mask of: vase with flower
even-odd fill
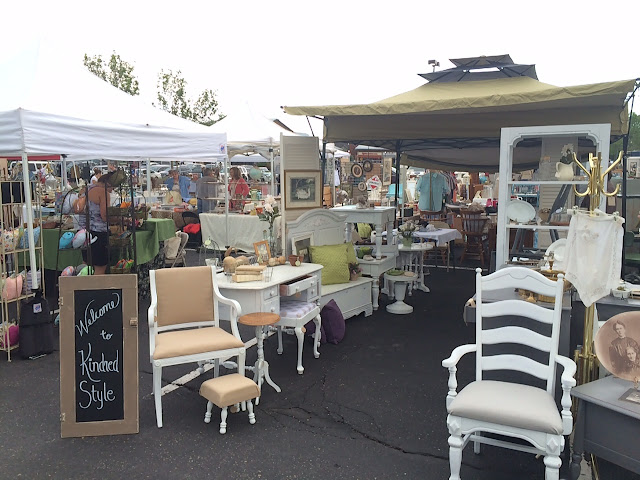
[[[362,271],[357,262],[353,262],[355,263],[349,263],[350,280],[352,281],[357,279],[362,275]]]
[[[573,161],[574,154],[573,150],[574,148],[572,144],[567,144],[562,148],[560,161],[556,163],[556,170],[555,177],[559,180],[565,181],[569,181],[573,180],[574,176],[574,172]]]
[[[272,256],[280,255],[280,251],[277,240],[277,236],[274,230],[274,223],[276,218],[280,216],[278,203],[272,195],[267,195],[265,199],[262,211],[258,216],[260,220],[265,221],[269,223],[268,234],[268,240],[271,253]]]
[[[411,247],[413,240],[413,233],[419,229],[419,225],[413,220],[408,220],[408,221],[399,226],[398,230],[400,234],[402,243],[406,247]]]

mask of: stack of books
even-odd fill
[[[266,267],[265,265],[240,265],[236,267],[235,272],[232,277],[233,281],[239,283],[243,282],[256,281],[261,281],[263,272]]]

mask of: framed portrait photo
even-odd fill
[[[292,249],[292,255],[304,255],[303,262],[310,263],[309,247],[314,245],[313,237],[313,233],[304,233],[299,235],[291,237]]]
[[[284,174],[285,186],[285,209],[302,209],[321,208],[322,204],[322,182],[320,170],[285,170]]]
[[[267,240],[254,243],[254,248],[258,263],[261,264],[267,264],[271,255],[270,248]]]
[[[392,181],[392,158],[384,158],[383,161],[382,184],[383,186],[390,185]]]
[[[636,159],[630,159],[628,162],[628,174],[630,178],[638,178],[640,175],[640,160]]]

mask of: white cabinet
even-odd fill
[[[500,189],[496,246],[496,269],[509,261],[509,244],[511,230],[518,229],[522,231],[531,230],[538,232],[538,247],[544,246],[550,241],[549,234],[551,230],[561,232],[569,230],[567,225],[531,224],[520,224],[510,221],[507,215],[507,207],[511,199],[512,189],[521,186],[539,185],[538,208],[548,208],[564,185],[570,188],[567,203],[569,207],[573,206],[576,198],[571,185],[587,185],[587,179],[570,181],[548,180],[512,181],[514,152],[520,142],[527,143],[527,152],[538,151],[538,158],[532,158],[534,162],[546,155],[553,166],[560,158],[562,143],[573,143],[579,155],[589,152],[594,153],[600,152],[602,156],[602,171],[606,170],[608,162],[611,124],[584,124],[582,125],[568,125],[502,128],[500,146],[500,174],[501,184],[507,186]],[[540,146],[539,151],[530,146],[538,142]],[[602,197],[600,208],[604,210],[605,196]],[[578,187],[581,192],[586,189]]]

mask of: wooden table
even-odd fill
[[[623,380],[611,376],[573,388],[570,394],[580,400],[574,434],[574,439],[572,459],[570,467],[570,478],[574,480],[578,478],[581,470],[580,465],[583,453],[587,452],[607,460],[629,470],[640,474],[640,448],[637,441],[640,436],[640,404],[618,399],[633,386],[631,382]]]

